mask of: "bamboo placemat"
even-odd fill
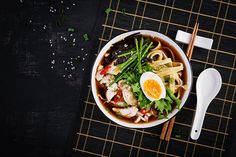
[[[121,0],[111,0],[106,8],[111,8],[111,12],[107,16],[103,24],[103,30],[99,40],[98,52],[108,41],[117,35],[131,30],[140,29],[147,29],[157,31],[167,35],[174,40],[177,30],[182,30],[191,33],[196,21],[200,23],[198,35],[214,39],[212,50],[196,48],[195,47],[191,61],[194,77],[194,81],[192,91],[189,99],[181,111],[177,114],[173,133],[169,142],[161,141],[160,136],[162,125],[146,129],[131,129],[120,126],[112,122],[107,118],[103,114],[96,105],[91,92],[90,85],[88,94],[83,106],[83,113],[80,120],[80,127],[78,129],[73,150],[81,153],[85,156],[146,156],[201,156],[208,157],[227,156],[227,151],[231,144],[230,135],[233,133],[231,129],[233,113],[235,110],[235,96],[236,76],[235,72],[236,44],[236,3],[232,3],[224,1],[169,0],[164,1],[146,0],[129,1]],[[212,102],[208,108],[200,138],[196,142],[190,139],[190,134],[191,126],[195,110],[196,100],[195,85],[197,77],[203,70],[210,67],[214,67],[221,73],[223,81],[222,90]],[[178,43],[186,52],[187,45]]]

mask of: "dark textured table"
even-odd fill
[[[18,1],[9,1],[2,3],[0,12],[1,66],[1,87],[3,96],[1,100],[0,115],[1,128],[0,133],[0,156],[6,157],[15,155],[26,156],[205,156],[234,156],[236,148],[235,126],[235,88],[236,80],[235,71],[236,33],[235,29],[236,23],[236,1],[204,1],[170,0],[166,1],[144,0],[133,1],[111,0],[52,1],[38,0],[31,1],[20,0]],[[175,128],[181,129],[181,137],[176,137],[173,132],[170,142],[160,141],[159,137],[162,125],[148,129],[130,129],[119,126],[108,120],[98,108],[94,102],[90,89],[90,72],[96,55],[104,44],[113,37],[128,30],[141,29],[148,29],[158,31],[174,39],[177,29],[191,32],[197,18],[200,24],[199,34],[214,39],[213,49],[209,51],[195,48],[191,62],[194,73],[194,82],[202,70],[209,67],[214,67],[222,74],[224,82],[220,93],[210,106],[207,113],[201,137],[198,141],[192,141],[189,137],[192,119],[195,109],[196,97],[194,87],[188,102],[176,118]],[[107,8],[111,9],[108,15],[104,12]],[[185,51],[186,45],[178,43]]]

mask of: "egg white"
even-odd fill
[[[142,74],[140,80],[140,85],[143,92],[146,97],[151,101],[159,100],[159,99],[167,97],[166,96],[166,89],[160,77],[156,74],[152,72],[146,72]],[[144,86],[144,82],[147,80],[154,80],[160,85],[161,91],[160,97],[157,99],[155,99],[149,96],[145,91]]]

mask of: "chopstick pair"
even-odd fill
[[[170,121],[165,122],[165,124],[163,126],[162,131],[160,137],[161,140],[169,141],[171,136],[172,130],[174,125],[175,119],[177,117],[173,117]],[[194,43],[197,35],[199,24],[200,23],[195,23],[195,24],[192,34],[188,47],[186,54],[189,60],[191,60],[194,46]]]

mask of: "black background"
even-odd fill
[[[7,1],[1,4],[0,18],[1,66],[1,87],[2,93],[0,113],[0,121],[1,125],[0,134],[0,156],[11,156],[15,155],[26,156],[65,156],[76,155],[81,156],[77,153],[72,153],[72,147],[76,132],[79,125],[79,118],[81,114],[82,101],[87,93],[90,76],[91,66],[97,52],[98,44],[98,38],[102,31],[102,24],[106,16],[105,11],[109,1],[96,0],[72,1],[49,1],[41,0],[27,1],[23,0],[21,1]],[[230,134],[231,137],[227,155],[233,157],[235,145],[234,134]],[[63,8],[63,15],[66,19],[59,27],[57,23],[60,18],[59,8]],[[76,37],[76,45],[71,47],[69,43]],[[83,36],[86,32],[89,36],[89,41],[84,41]],[[73,36],[71,38],[68,28],[74,28]],[[57,10],[53,13],[49,11],[51,6]],[[68,40],[66,43],[60,36],[65,36]],[[73,66],[67,63],[73,60]],[[232,125],[232,133],[236,125]],[[71,70],[70,67],[75,67],[75,70]],[[54,65],[51,61],[55,61]]]
[[[82,89],[82,84],[89,84],[90,70],[87,65],[88,60],[93,61],[95,57],[94,54],[97,50],[97,38],[101,31],[102,18],[106,16],[101,1],[95,1],[91,0],[81,1],[50,1],[36,0],[38,1],[21,1],[6,1],[1,4],[0,26],[1,30],[0,40],[1,42],[1,84],[2,95],[0,113],[0,120],[1,124],[0,135],[0,156],[10,156],[20,154],[20,156],[42,156],[46,155],[59,156],[67,156],[71,150],[74,135],[77,123],[76,120],[80,113],[79,107],[82,99],[83,93],[86,93],[87,88]],[[58,41],[59,36],[67,36],[67,39],[74,40],[69,35],[68,28],[74,28],[73,37],[76,38],[76,45],[73,47],[68,46],[70,42]],[[57,26],[56,22],[60,17],[59,12],[59,8],[63,8],[63,14],[66,18],[61,26]],[[68,66],[67,72],[65,69],[67,61],[71,61],[70,58],[75,58],[80,55],[81,58],[77,60],[73,60],[75,70],[69,70],[72,66]],[[86,32],[89,36],[89,41],[84,41],[83,36]],[[51,6],[57,10],[53,13],[49,11]],[[51,40],[53,45],[51,48],[49,40]],[[50,63],[55,59],[55,64]],[[66,64],[62,64],[63,60],[65,60]],[[89,56],[85,56],[86,52]],[[72,77],[68,76],[72,73]],[[82,59],[83,55],[85,60]]]

